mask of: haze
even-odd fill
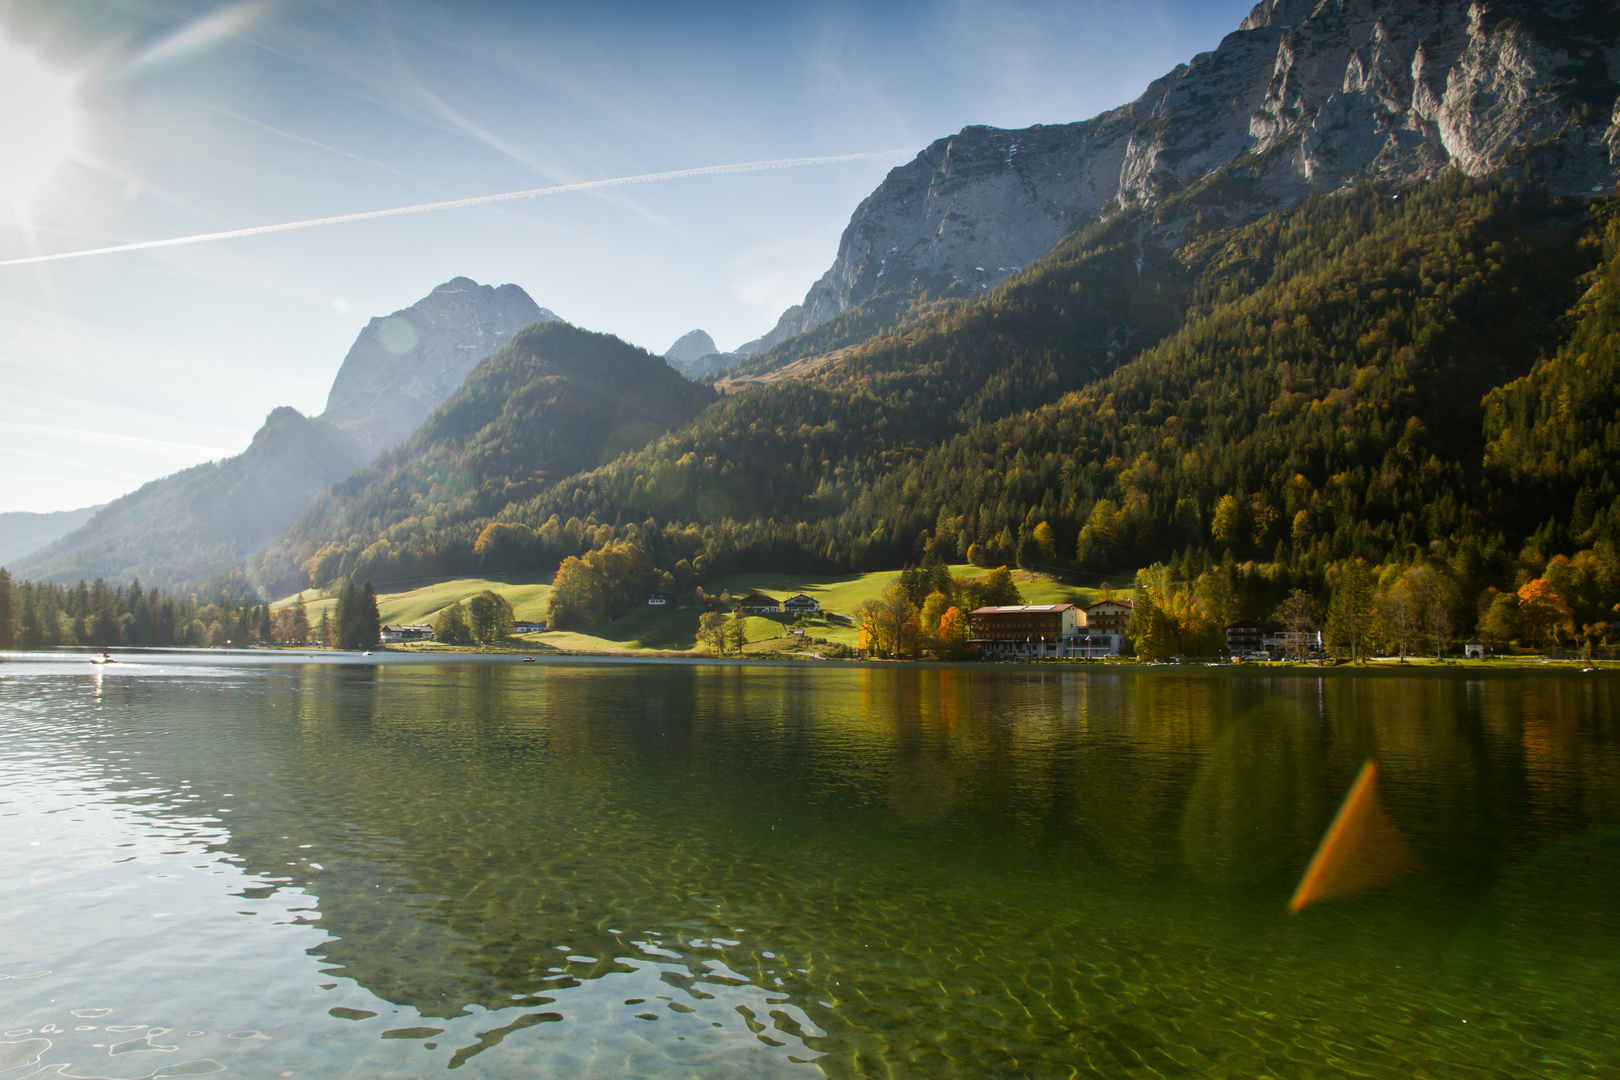
[[[971,123],[1012,127],[1079,120],[1137,96],[1150,79],[1217,43],[1250,5],[1222,3],[799,4],[670,6],[169,4],[0,3],[0,132],[9,150],[0,175],[0,260],[554,185],[755,160],[918,149]],[[764,332],[829,266],[850,213],[902,156],[782,170],[710,176],[0,271],[0,510],[59,510],[107,500],[179,468],[240,450],[274,405],[317,412],[346,349],[368,318],[408,305],[453,275],[516,285],[570,321],[661,352],[686,330],[703,327],[726,349]]]

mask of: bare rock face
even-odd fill
[[[348,435],[359,448],[363,462],[407,439],[430,413],[460,386],[474,367],[504,345],[518,331],[530,325],[558,320],[558,315],[538,306],[519,286],[508,284],[495,288],[459,276],[439,286],[417,303],[383,318],[373,318],[349,350],[332,385],[325,410],[320,417]]]
[[[711,336],[699,328],[683,335],[663,354],[666,361],[676,368],[682,368],[706,356],[719,353],[719,350]]]
[[[1452,166],[1477,177],[1506,165],[1557,192],[1611,191],[1620,177],[1620,9],[1610,0],[1265,0],[1219,46],[1160,78],[1137,101],[1083,122],[1018,130],[972,127],[933,144],[889,176],[856,210],[831,268],[769,333],[737,351],[761,352],[891,290],[957,297],[993,286],[1042,256],[1074,229],[1130,208],[1164,206],[1169,216],[1162,238],[1174,239],[1176,215],[1199,213],[1235,221],[1294,203],[1311,191],[1333,191],[1369,178],[1397,185],[1423,181]]]

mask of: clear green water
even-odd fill
[[[1467,1077],[1620,1075],[1620,680],[1592,676],[1242,677],[1219,671],[783,667],[621,663],[272,663],[256,657],[153,657],[95,670],[80,656],[5,656],[0,672],[0,1077],[302,1076],[728,1076]],[[1376,757],[1390,813],[1422,857],[1424,869],[1396,885],[1290,917],[1285,902],[1358,766]]]

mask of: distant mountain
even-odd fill
[[[89,519],[100,507],[88,507],[75,510],[43,513],[23,512],[0,512],[0,566],[8,565],[75,529]]]
[[[364,461],[406,440],[437,406],[454,392],[473,368],[526,326],[558,320],[557,314],[538,306],[519,286],[508,284],[495,288],[459,276],[439,286],[413,306],[370,321],[350,349],[333,382],[322,418],[352,437]]]
[[[664,354],[667,363],[693,381],[701,381],[723,375],[735,369],[747,358],[744,354],[720,352],[711,337],[703,330],[694,330],[683,336]]]
[[[23,578],[69,581],[103,578],[124,584],[137,577],[145,584],[171,590],[224,578],[242,569],[246,555],[272,540],[306,507],[314,494],[359,466],[362,460],[350,439],[330,424],[306,417],[289,407],[274,409],[243,454],[191,468],[150,483],[100,509],[86,524],[15,564],[14,573]]]
[[[889,176],[855,211],[831,268],[767,335],[738,349],[739,353],[772,353],[765,367],[851,344],[916,313],[918,301],[975,295],[1016,275],[1076,230],[1133,208],[1156,210],[1140,241],[1172,247],[1190,234],[1295,204],[1309,192],[1344,189],[1364,179],[1399,185],[1424,181],[1454,167],[1476,178],[1508,165],[1558,193],[1611,191],[1620,175],[1620,112],[1616,111],[1620,55],[1620,12],[1611,0],[1319,0],[1265,0],[1217,47],[1155,81],[1138,100],[1083,122],[1009,130],[975,126],[935,142]]]
[[[190,588],[241,576],[250,556],[281,535],[320,492],[407,437],[431,411],[454,392],[469,371],[527,325],[557,319],[514,284],[492,289],[460,276],[440,286],[415,305],[369,323],[346,354],[321,417],[308,418],[288,406],[274,409],[243,454],[188,469],[148,484],[101,509],[83,525],[17,561],[14,569],[21,577],[71,581],[101,577],[124,583],[139,575],[144,583],[168,589]]]
[[[310,581],[320,585],[354,574],[386,581],[471,568],[473,543],[484,522],[564,478],[634,451],[685,424],[717,398],[713,389],[689,382],[663,360],[610,335],[588,332],[558,320],[527,328],[471,372],[459,389],[433,412],[409,440],[331,488],[277,543],[256,560],[256,578],[289,590]]]
[[[708,355],[716,354],[720,351],[711,336],[702,329],[691,331],[680,338],[664,353],[664,357],[671,365],[680,369]]]

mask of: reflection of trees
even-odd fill
[[[1172,989],[1211,976],[1242,981],[1255,1010],[1286,990],[1232,959],[1258,948],[1245,917],[1275,917],[1361,760],[1379,758],[1390,811],[1433,870],[1423,881],[1475,897],[1481,878],[1512,866],[1545,840],[1619,819],[1615,703],[1606,685],[1559,680],[1338,677],[1263,680],[1212,674],[1015,668],[833,668],[424,665],[266,676],[267,690],[204,689],[186,709],[251,717],[141,766],[233,792],[229,845],[254,872],[306,885],[318,897],[326,960],[382,997],[440,1016],[606,975],[643,940],[692,957],[719,957],[707,939],[731,939],[724,962],[762,988],[779,976],[795,1002],[836,1001],[837,1009],[815,1014],[841,1055],[828,1068],[913,1067],[892,1055],[897,1024],[940,1049],[938,1065],[992,1071],[1010,1046],[1027,1060],[1082,1061],[1104,1049],[1120,1061],[1162,1062],[1157,1045],[1200,1014]],[[1359,948],[1384,961],[1345,905],[1315,918],[1340,919]],[[1413,940],[1449,940],[1455,926],[1423,923]],[[1316,989],[1338,994],[1337,971]]]
[[[1320,835],[1318,827],[1323,803],[1334,797],[1323,789],[1322,743],[1312,728],[1292,722],[1285,709],[1268,709],[1229,723],[1208,751],[1185,800],[1180,833],[1186,865],[1203,881],[1222,886],[1284,880],[1297,875]]]

